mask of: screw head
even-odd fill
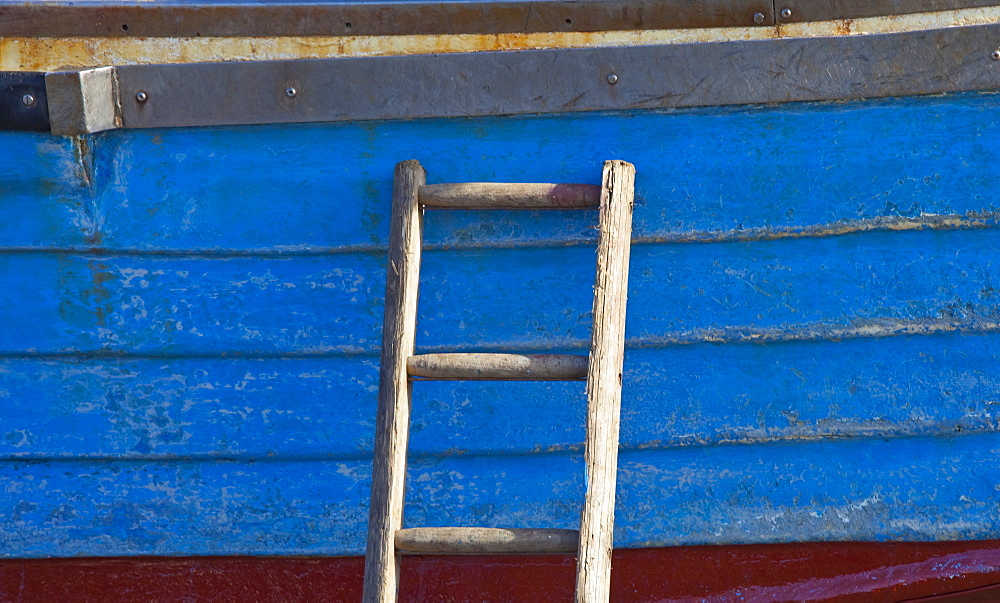
[[[293,87],[288,87],[285,91],[285,95],[289,98],[293,98],[297,96],[297,90]]]
[[[757,12],[753,15],[753,19],[755,23],[759,25],[763,23],[765,19],[765,16],[763,12]]]
[[[780,11],[780,13],[781,17],[785,19],[790,19],[792,15],[792,10],[789,8],[785,8]]]
[[[611,74],[607,76],[607,80],[610,85],[614,85],[616,84],[618,80],[618,76],[615,74]]]
[[[35,97],[29,93],[22,95],[21,100],[22,104],[27,107],[31,107],[35,105],[36,101]]]
[[[996,50],[994,50],[991,54],[991,58],[995,61],[1000,61],[1000,49]]]
[[[144,103],[148,100],[148,96],[146,92],[142,91],[140,91],[136,93],[135,97],[136,101],[140,103]]]

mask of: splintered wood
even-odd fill
[[[581,523],[576,590],[576,600],[580,602],[608,601],[609,597],[619,433],[621,393],[634,178],[634,166],[622,161],[608,161],[604,165],[593,313],[592,341],[587,389],[588,406],[585,457],[587,476],[585,502]]]
[[[425,171],[417,161],[406,161],[397,165],[394,182],[392,215],[391,219],[378,404],[372,476],[372,493],[367,541],[363,597],[366,602],[395,601],[399,570],[394,541],[396,531],[401,528],[411,399],[411,386],[405,362],[413,353],[416,328],[417,299],[422,236],[422,220],[417,195],[418,188],[425,183]]]

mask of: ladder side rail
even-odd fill
[[[619,433],[626,308],[635,168],[625,161],[609,161],[604,164],[603,173],[592,332],[587,388],[587,420],[585,454],[586,476],[586,491],[580,531],[576,588],[576,601],[589,603],[609,600]]]
[[[407,359],[413,355],[416,329],[417,301],[422,234],[422,217],[417,192],[426,180],[425,171],[417,161],[410,160],[399,163],[395,168],[387,270],[384,320],[380,367],[380,379],[372,477],[372,489],[366,552],[363,599],[367,603],[396,601],[399,572],[399,557],[395,548],[395,534],[402,526],[408,436],[411,404],[411,386],[407,371]]]

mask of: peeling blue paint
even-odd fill
[[[490,180],[596,182],[603,159],[624,158],[638,167],[623,404],[617,546],[816,540],[969,539],[995,536],[998,525],[1000,341],[998,210],[991,195],[1000,180],[993,144],[1000,134],[993,93],[896,100],[612,114],[103,133],[82,141],[19,133],[0,134],[0,532],[0,556],[263,554],[356,554],[363,547],[377,386],[387,221],[393,164],[418,157],[432,182]],[[406,524],[575,527],[582,500],[583,385],[579,383],[429,383],[416,383]],[[417,338],[420,349],[578,351],[587,347],[593,271],[593,212],[429,212]]]

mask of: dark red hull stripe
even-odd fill
[[[989,588],[1000,584],[1000,541],[930,543],[821,543],[634,549],[615,550],[611,593],[614,601],[644,601],[677,599],[740,600],[826,600],[895,601],[948,595],[955,600],[998,600],[1000,589]],[[70,600],[135,601],[164,600],[220,601],[354,601],[360,599],[363,558],[242,557],[146,558],[86,558],[0,561],[0,600],[13,602]],[[402,566],[400,601],[457,600],[569,600],[573,590],[575,560],[572,555],[541,555],[537,556],[407,557]]]

